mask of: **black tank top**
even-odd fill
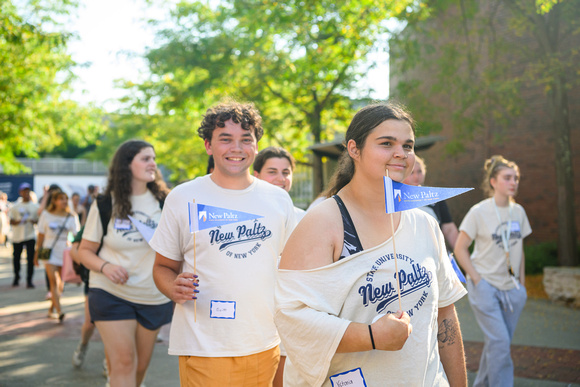
[[[344,203],[337,194],[331,197],[337,202],[342,217],[344,232],[343,243],[343,247],[341,255],[339,260],[359,252],[363,251],[363,248],[349,213]]]

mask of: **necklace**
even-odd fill
[[[510,260],[510,247],[509,242],[511,231],[511,220],[513,205],[510,200],[508,204],[509,211],[508,212],[508,217],[507,224],[505,230],[500,231],[501,238],[503,247],[505,253],[506,261],[508,272],[517,289],[519,289],[519,285],[512,268]],[[495,198],[492,199],[500,227],[502,222],[498,207],[496,203]]]

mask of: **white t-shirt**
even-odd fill
[[[338,386],[339,374],[348,373],[351,382],[364,380],[367,386],[401,385],[408,386],[431,386],[448,384],[439,356],[437,340],[437,326],[438,309],[452,304],[467,293],[454,272],[446,251],[443,236],[435,219],[422,211],[416,209],[402,212],[400,224],[396,232],[397,266],[400,274],[402,307],[410,316],[413,331],[401,351],[371,351],[348,353],[335,352],[350,322],[370,324],[377,315],[396,312],[399,308],[395,272],[392,238],[377,246],[352,255],[326,266],[309,270],[278,270],[275,321],[288,355],[284,372],[284,386]],[[346,380],[343,385],[351,385]]]
[[[12,240],[14,243],[18,243],[30,240],[36,240],[36,232],[34,224],[38,219],[38,213],[39,205],[31,201],[26,202],[18,201],[10,208],[8,214],[9,218],[15,221],[28,220],[26,219],[32,220],[32,222],[28,221],[17,225],[12,225]]]
[[[294,207],[295,217],[296,218],[296,222],[300,222],[305,215],[306,213],[306,211],[300,208],[296,207]]]
[[[484,279],[493,286],[501,290],[508,290],[514,288],[515,284],[511,279],[508,271],[504,248],[501,235],[506,231],[509,215],[509,207],[497,207],[501,220],[499,220],[494,207],[493,198],[488,198],[473,206],[467,213],[460,226],[459,230],[465,232],[475,243],[474,249],[471,258],[473,266]],[[522,206],[516,203],[512,203],[511,226],[509,241],[510,261],[514,274],[519,277],[523,248],[523,239],[532,233],[526,213]]]
[[[107,233],[103,240],[103,245],[99,253],[99,257],[116,265],[120,265],[127,270],[130,279],[124,284],[116,284],[112,282],[103,274],[96,271],[91,272],[89,284],[90,288],[96,288],[104,290],[118,297],[137,304],[158,305],[166,303],[170,301],[158,290],[153,281],[152,272],[155,256],[155,252],[130,220],[120,221],[112,216],[108,224]],[[152,228],[156,227],[161,216],[160,204],[151,192],[147,191],[144,195],[131,195],[131,204],[134,218]],[[83,234],[83,239],[93,242],[100,243],[103,233],[97,202],[93,200]]]
[[[68,245],[68,237],[69,233],[76,234],[80,228],[78,218],[75,214],[71,214],[68,218],[66,216],[58,216],[44,210],[41,214],[38,224],[38,229],[39,233],[44,234],[43,248],[53,248],[49,259],[47,263],[57,266],[63,266],[63,254]],[[57,241],[54,243],[61,227],[63,229],[59,236]]]
[[[225,357],[244,356],[257,353],[273,348],[280,342],[273,320],[275,275],[278,258],[295,224],[293,205],[288,193],[269,183],[256,179],[248,188],[241,190],[224,189],[213,182],[209,174],[178,186],[167,197],[160,223],[150,244],[160,254],[170,259],[183,262],[182,271],[194,273],[194,252],[200,284],[197,299],[197,322],[195,322],[193,301],[175,305],[170,335],[169,354],[210,357]],[[194,237],[189,230],[188,203],[195,203],[224,208],[264,216],[257,219],[233,223],[196,232],[194,249]]]

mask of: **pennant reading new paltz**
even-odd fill
[[[413,186],[394,181],[388,177],[384,176],[385,202],[386,213],[393,213],[420,207],[436,203],[440,201],[445,200],[472,190],[474,188],[445,188],[435,187]]]
[[[264,217],[259,215],[224,208],[206,205],[198,203],[188,203],[190,233],[206,229],[243,221],[256,219]]]

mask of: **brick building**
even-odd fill
[[[447,202],[458,227],[469,208],[483,198],[481,187],[484,160],[494,154],[500,154],[519,165],[522,176],[517,200],[526,210],[534,233],[525,242],[531,244],[558,240],[556,167],[555,137],[550,113],[549,100],[544,88],[532,82],[521,82],[518,93],[522,101],[520,113],[509,122],[500,124],[490,117],[474,132],[473,137],[464,141],[465,151],[455,156],[450,156],[445,147],[457,133],[457,121],[452,120],[458,109],[457,101],[449,97],[452,90],[440,89],[438,93],[433,92],[433,75],[440,71],[433,65],[446,51],[435,45],[432,55],[419,66],[402,71],[404,62],[395,55],[396,49],[391,51],[391,95],[409,106],[420,123],[428,117],[417,115],[412,102],[398,88],[400,81],[421,80],[418,92],[428,96],[428,104],[432,107],[430,119],[439,123],[442,129],[438,134],[445,138],[427,150],[417,153],[426,160],[428,173],[425,184],[430,186],[471,187],[475,190]],[[461,9],[452,8],[428,20],[419,28],[404,32],[410,37],[435,41],[441,44],[465,45],[467,40],[450,29],[452,22],[461,17]],[[569,80],[576,79],[569,84],[568,97],[571,148],[573,171],[576,177],[580,176],[580,83],[577,76],[580,66],[576,61],[576,69],[569,74]],[[530,34],[521,35],[514,32],[512,15],[509,8],[500,6],[494,9],[493,28],[497,39],[503,39],[511,44],[524,45],[534,50],[538,44]],[[500,58],[509,68],[508,73],[515,77],[521,77],[530,63],[507,52]],[[482,54],[474,71],[482,73],[491,60],[484,41],[478,53]],[[580,184],[576,180],[574,190],[576,231],[580,230]],[[572,35],[561,45],[560,50],[576,50],[580,45],[580,34]],[[480,2],[480,12],[488,12],[493,3]],[[481,44],[472,35],[470,44]],[[432,39],[431,32],[438,34],[436,39]]]

